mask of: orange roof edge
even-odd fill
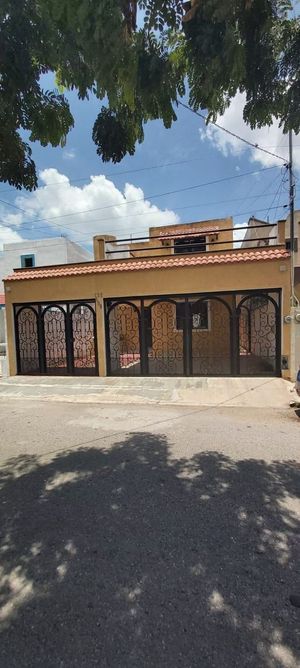
[[[216,264],[231,264],[233,263],[278,260],[289,259],[290,253],[282,246],[273,246],[271,247],[238,249],[240,250],[219,251],[211,253],[205,253],[193,255],[189,254],[156,256],[141,258],[137,258],[94,261],[85,263],[62,265],[53,265],[49,267],[38,267],[18,270],[6,278],[5,281],[28,280],[34,280],[44,278],[69,277],[67,276],[81,275],[127,271],[139,271],[185,267],[192,267]]]

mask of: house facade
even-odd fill
[[[5,280],[9,364],[10,374],[49,374],[139,376],[282,376],[288,379],[291,375],[290,362],[291,350],[290,330],[285,321],[290,312],[290,252],[286,247],[282,226],[278,225],[276,244],[241,248],[236,246],[232,218],[227,218],[167,227],[150,228],[148,237],[118,240],[109,235],[94,237],[94,261],[63,265],[18,269]]]

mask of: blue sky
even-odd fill
[[[137,147],[134,157],[126,157],[120,164],[103,163],[97,155],[91,136],[93,124],[101,104],[96,98],[81,102],[73,92],[67,94],[75,120],[75,128],[70,132],[65,148],[43,148],[36,142],[32,147],[38,171],[42,174],[40,191],[33,193],[19,192],[5,184],[0,185],[0,198],[24,211],[0,203],[0,243],[23,239],[50,237],[63,234],[87,246],[95,233],[111,233],[117,236],[144,234],[150,225],[169,224],[194,221],[233,215],[235,225],[244,225],[252,213],[263,220],[268,215],[271,222],[285,216],[289,212],[281,206],[288,203],[288,186],[284,178],[285,170],[279,160],[254,150],[211,126],[206,131],[204,122],[197,116],[179,106],[178,121],[167,131],[161,122],[148,123],[145,128],[145,142]],[[237,96],[230,108],[219,121],[222,125],[286,158],[288,141],[275,126],[252,132],[242,122],[242,96]],[[173,191],[232,176],[238,178],[164,196],[152,196],[169,191]],[[300,138],[295,138],[295,166],[300,169]],[[256,174],[245,176],[241,174],[256,170]],[[104,177],[90,181],[91,175]],[[167,165],[176,162],[181,164]]]

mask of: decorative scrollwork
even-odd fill
[[[95,340],[94,313],[88,305],[83,304],[75,307],[72,312],[73,351],[74,367],[80,369],[90,369],[95,368],[96,364],[95,355]]]
[[[26,307],[19,310],[17,317],[17,328],[20,365],[20,373],[26,374],[33,373],[39,373],[39,353],[37,311],[32,307]]]
[[[176,325],[176,303],[169,301],[160,301],[152,304],[151,309],[152,341],[152,346],[148,350],[148,359],[149,373],[152,375],[182,375],[184,371],[183,340],[183,331],[177,330]]]
[[[254,297],[249,295],[249,298],[243,300],[239,307],[240,355],[240,373],[243,375],[262,375],[276,372],[277,335],[276,314],[276,307],[272,300],[266,295]],[[243,314],[246,309],[248,313],[248,340],[249,344],[247,349],[242,344],[241,334],[243,330]]]
[[[109,314],[109,347],[111,372],[114,375],[140,375],[140,315],[134,304],[122,303],[116,303]]]
[[[207,328],[202,330],[192,328],[191,332],[192,342],[192,365],[193,375],[202,376],[218,376],[229,375],[231,371],[232,356],[231,351],[230,311],[223,302],[217,299],[211,298],[207,303],[208,314],[207,321]],[[197,308],[197,301],[193,309]]]
[[[45,349],[46,365],[47,369],[61,372],[67,368],[66,332],[65,313],[61,306],[54,305],[46,308],[43,315],[44,329],[44,337]]]

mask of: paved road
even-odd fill
[[[299,565],[300,421],[293,412],[231,408],[205,409],[145,406],[110,406],[0,400],[1,437],[0,466],[0,629],[0,668],[74,667],[129,668],[295,668],[300,666],[300,609],[290,604],[289,595],[300,594]]]

